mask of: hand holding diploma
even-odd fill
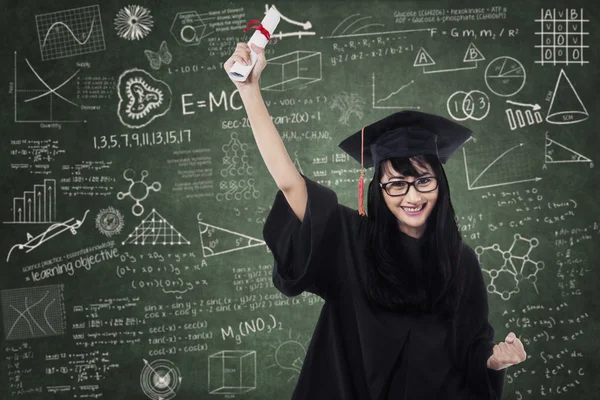
[[[253,52],[256,54],[256,61],[252,70],[245,81],[239,81],[232,79],[232,81],[239,90],[245,87],[254,86],[258,86],[258,81],[261,73],[267,64],[267,61],[264,54],[264,49],[255,44],[251,44]],[[250,46],[245,43],[241,42],[237,44],[236,49],[229,59],[224,63],[223,67],[231,78],[230,72],[232,67],[236,62],[242,65],[251,65],[251,55]]]
[[[224,67],[230,78],[236,85],[240,89],[246,86],[244,83],[248,83],[248,86],[257,84],[260,73],[266,64],[264,53],[264,48],[267,44],[273,32],[276,28],[280,20],[280,15],[273,5],[267,12],[262,22],[257,20],[252,20],[248,23],[244,32],[253,29],[256,30],[247,44],[238,43],[236,50],[231,58],[226,61]]]

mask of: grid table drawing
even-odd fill
[[[540,59],[534,62],[542,65],[547,64],[579,64],[581,65],[590,63],[584,59],[584,50],[590,47],[584,43],[590,32],[584,31],[584,24],[590,20],[584,18],[583,9],[541,9],[540,19],[534,21],[540,23],[540,31],[535,34],[540,36],[540,44],[534,47],[540,49]]]
[[[65,314],[62,285],[47,285],[49,286],[31,287],[3,290],[0,294],[4,326],[4,332],[5,340],[24,340],[65,334]]]
[[[68,57],[105,50],[105,44],[99,5],[90,6],[70,9],[51,13],[36,15],[36,24],[40,49],[43,61]]]

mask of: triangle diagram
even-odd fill
[[[154,208],[150,214],[140,223],[122,244],[129,244],[142,245],[149,244],[154,245],[158,244],[167,245],[175,245],[190,244],[190,242],[180,233],[163,217],[162,217]]]
[[[421,47],[418,52],[415,59],[413,66],[416,67],[422,67],[436,64],[432,57],[429,55],[423,47]]]
[[[485,60],[485,58],[482,53],[478,50],[472,42],[471,42],[465,53],[464,57],[463,62],[470,62],[481,61]]]
[[[554,140],[549,138],[548,133],[546,133],[545,154],[545,163],[562,163],[585,162],[592,162],[592,160],[570,148]]]
[[[262,240],[257,239],[244,234],[201,222],[199,222],[199,228],[203,254],[205,258],[258,246],[267,244]]]

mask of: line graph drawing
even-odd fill
[[[45,224],[55,222],[56,216],[56,179],[44,179],[44,184],[35,184],[32,190],[24,191],[22,197],[13,197],[13,212],[12,221],[4,221],[5,225],[13,223],[20,224]]]
[[[375,72],[372,75],[372,109],[420,109],[420,106],[404,105],[396,104],[397,98],[401,96],[400,92],[401,92],[408,88],[414,84],[414,79],[391,92],[386,96],[382,98],[376,100],[376,93]],[[385,86],[389,89],[389,84]]]
[[[536,182],[542,179],[541,177],[515,180],[508,180],[501,182],[491,184],[475,186],[475,183],[487,173],[491,168],[497,164],[506,156],[510,153],[523,147],[525,143],[519,143],[500,154],[479,173],[475,179],[471,180],[467,159],[466,151],[464,147],[462,149],[468,190],[482,189],[526,182]],[[513,166],[519,163],[511,162],[510,165]],[[467,142],[471,141],[473,138],[469,138]],[[506,173],[507,176],[510,173]]]
[[[2,305],[5,340],[24,340],[34,338],[62,335],[65,331],[63,285],[50,285],[46,286],[4,290],[0,292],[0,298]]]
[[[36,24],[41,55],[43,61],[80,55],[105,50],[105,45],[100,10],[98,5],[76,8],[50,13],[36,15]]]
[[[93,19],[88,34],[84,39],[80,41],[70,27],[61,21],[53,23],[45,34],[41,47],[44,48],[46,45],[47,40],[54,27],[64,26],[64,27],[71,35],[76,42],[80,45],[85,45],[89,40],[93,31],[95,20]],[[59,28],[55,29],[59,31]]]
[[[79,72],[79,69],[61,83],[53,87],[45,81],[26,57],[25,62],[29,70],[44,88],[40,88],[29,83],[25,88],[19,88],[18,81],[18,55],[15,50],[14,55],[14,119],[15,123],[64,123],[87,122],[84,120],[63,120],[55,118],[56,114],[70,114],[72,107],[80,108],[79,104],[71,100],[65,95],[58,92],[59,89],[64,88],[63,91],[68,90],[67,84],[73,80]],[[37,103],[44,98],[49,102],[41,106]],[[48,110],[48,114],[40,118],[40,113],[43,110]],[[21,92],[26,97],[23,101],[20,96]],[[54,102],[55,97],[62,102]],[[32,93],[40,93],[36,95],[32,95]],[[68,104],[66,109],[64,104]]]
[[[205,258],[232,252],[258,246],[265,245],[265,242],[247,235],[203,222],[199,213],[198,220],[199,230],[200,234],[202,251]]]
[[[25,59],[27,64],[31,70],[36,76],[39,80],[48,90],[37,96],[32,97],[24,101],[27,103],[38,99],[48,95],[53,94],[70,104],[75,105],[73,106],[79,107],[79,105],[68,99],[63,96],[56,91],[66,84],[78,74],[80,70],[78,70],[60,85],[54,88],[52,88],[42,79],[34,68],[33,68],[28,59]]]
[[[35,237],[28,233],[27,234],[27,242],[25,243],[15,245],[9,250],[6,261],[8,261],[13,250],[17,248],[20,250],[27,249],[25,252],[27,253],[35,249],[45,242],[69,230],[74,235],[84,222],[89,210],[87,210],[81,220],[76,220],[72,218],[64,222],[56,223],[52,225],[42,233]]]

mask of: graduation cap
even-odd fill
[[[359,213],[365,216],[364,205],[364,168],[378,165],[382,161],[395,157],[409,157],[428,154],[436,155],[441,163],[445,163],[449,158],[472,134],[471,130],[459,124],[440,116],[416,111],[405,110],[390,115],[376,122],[364,127],[359,131],[349,136],[340,143],[339,147],[361,164],[362,168],[359,183]]]

